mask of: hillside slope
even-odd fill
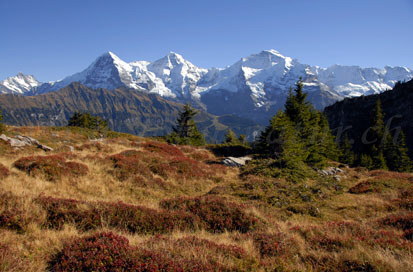
[[[359,150],[363,148],[362,140],[363,134],[370,126],[372,118],[372,113],[378,99],[380,98],[384,114],[385,123],[389,123],[392,129],[400,127],[406,135],[406,142],[412,158],[413,155],[413,80],[405,83],[397,84],[394,89],[378,94],[353,98],[347,98],[330,106],[325,108],[325,112],[329,121],[331,127],[336,134],[340,127],[344,129],[348,127],[349,138],[355,140],[355,148]]]
[[[127,134],[111,133],[102,139],[92,131],[77,128],[9,127],[6,134],[11,137],[18,135],[30,136],[55,149],[48,153],[34,146],[14,148],[0,138],[0,271],[200,271],[412,271],[413,228],[412,224],[413,174],[350,168],[334,164],[341,169],[340,180],[316,173],[295,183],[284,179],[242,174],[244,169],[227,167],[219,164],[220,159],[207,149],[188,146],[175,146]],[[100,138],[90,140],[92,134]]]
[[[3,112],[5,123],[12,125],[23,126],[66,126],[69,118],[77,111],[89,112],[93,115],[98,115],[108,121],[110,128],[116,131],[130,133],[143,136],[161,136],[170,132],[183,105],[178,103],[166,100],[156,94],[148,94],[131,89],[120,88],[115,90],[98,89],[93,90],[79,83],[73,83],[58,91],[36,96],[0,95],[0,108]],[[255,130],[259,131],[260,127],[251,121],[234,116],[217,117],[203,111],[196,116],[196,121],[200,129],[206,136],[209,141],[213,142],[222,140],[229,126],[237,133],[248,134],[251,141]]]

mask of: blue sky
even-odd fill
[[[253,53],[272,48],[303,63],[324,66],[335,64],[360,65],[364,67],[403,66],[413,68],[413,0],[348,0],[344,1],[322,0],[193,0],[189,1],[153,0],[149,1],[69,0],[64,1],[0,0],[0,80],[20,72],[32,74],[41,81],[57,80],[86,68],[95,58],[107,51],[112,51],[125,61],[144,60],[154,61],[172,51],[179,53],[196,65],[203,67],[223,67]]]

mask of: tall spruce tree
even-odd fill
[[[386,139],[384,152],[389,170],[393,171],[404,172],[408,172],[412,170],[412,162],[408,155],[408,150],[405,143],[405,136],[402,130],[399,136],[399,139],[393,139],[389,132]]]
[[[346,164],[351,165],[353,165],[354,161],[354,154],[352,150],[352,147],[348,138],[348,134],[347,133],[344,135],[344,139],[340,145],[340,152],[339,161]]]
[[[385,134],[384,115],[382,110],[381,103],[380,99],[378,99],[373,113],[372,124],[371,132],[372,138],[375,142],[371,145],[370,150],[370,155],[372,159],[372,163],[371,168],[374,169],[387,169],[386,161],[384,155],[384,143],[385,139],[384,138]]]
[[[337,148],[330,130],[326,117],[306,101],[306,93],[303,92],[303,83],[301,77],[296,86],[293,94],[291,88],[285,104],[285,112],[280,112],[271,120],[270,124],[262,133],[257,144],[258,150],[271,156],[278,154],[293,154],[287,150],[291,149],[297,152],[298,156],[293,156],[294,158],[299,159],[313,165],[322,163],[327,159],[337,159]],[[284,139],[287,134],[289,139]],[[273,140],[279,138],[279,142]],[[292,130],[293,135],[289,135]]]
[[[294,128],[293,122],[289,118],[283,111],[279,111],[270,121],[270,125],[264,130],[259,139],[259,144],[261,149],[265,151],[269,156],[275,159],[279,160],[280,164],[283,165],[288,164],[288,162],[297,161],[304,161],[304,151],[302,147],[302,144],[298,138]]]
[[[230,129],[228,129],[226,135],[225,133],[225,138],[223,142],[225,144],[239,144],[240,142],[235,133]]]
[[[177,121],[177,125],[173,127],[173,132],[169,135],[166,138],[168,142],[176,144],[186,144],[198,146],[205,145],[206,142],[204,137],[199,131],[193,119],[198,112],[194,109],[188,104],[186,104],[183,109],[179,114]]]

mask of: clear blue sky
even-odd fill
[[[0,0],[0,80],[20,72],[33,75],[42,81],[57,80],[86,68],[96,57],[107,51],[112,51],[125,61],[144,60],[154,61],[172,51],[179,53],[196,65],[203,67],[222,67],[233,63],[241,58],[265,49],[275,49],[286,55],[297,59],[301,62],[313,65],[328,66],[333,64],[360,65],[364,67],[403,66],[413,68],[413,0],[248,0],[187,0],[116,1],[102,0],[36,0]]]

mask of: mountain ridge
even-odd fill
[[[79,82],[92,89],[103,88],[110,90],[120,87],[124,87],[147,93],[153,93],[173,101],[183,103],[189,102],[196,106],[216,115],[229,114],[234,114],[263,123],[267,121],[273,113],[281,109],[290,88],[294,86],[299,78],[303,79],[304,91],[308,93],[309,100],[319,109],[323,108],[345,98],[380,93],[393,87],[396,82],[413,79],[413,71],[405,67],[363,68],[356,66],[335,65],[325,68],[300,63],[297,59],[285,56],[272,48],[243,58],[224,68],[214,68],[206,69],[198,67],[177,53],[171,52],[166,56],[153,62],[143,61],[135,61],[127,63],[110,51],[100,56],[90,65],[82,71],[67,77],[59,81],[40,84],[28,89],[18,87],[5,89],[3,85],[3,92],[36,95],[58,90],[74,82]]]

